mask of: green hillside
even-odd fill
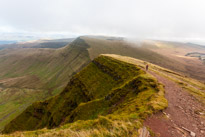
[[[71,77],[90,61],[87,49],[88,46],[80,43],[83,41],[78,39],[71,44],[63,48],[55,50],[53,49],[14,49],[4,50],[0,51],[0,114],[0,130],[10,121],[22,112],[24,109],[35,101],[44,100],[49,97],[58,94],[64,88]]]
[[[132,64],[117,60],[111,57],[105,56],[100,56],[92,61],[88,66],[78,73],[74,75],[64,90],[58,95],[42,102],[35,102],[30,106],[20,115],[8,124],[3,131],[3,133],[10,133],[16,131],[33,130],[46,127],[49,128],[53,128],[68,123],[72,123],[63,127],[71,127],[75,125],[75,127],[80,129],[84,128],[89,129],[94,128],[94,124],[97,131],[99,126],[99,128],[104,128],[100,134],[103,135],[108,135],[115,134],[121,136],[129,134],[131,135],[137,133],[137,128],[139,128],[143,119],[154,112],[164,109],[167,105],[167,101],[164,97],[164,90],[162,85],[157,82],[155,78],[148,74],[137,66]],[[115,133],[107,130],[118,127],[123,129],[119,132],[115,131]],[[122,123],[127,124],[130,128],[125,131],[121,126]],[[115,122],[119,122],[119,126],[111,127]],[[29,132],[30,136],[38,133]],[[83,120],[80,125],[79,120]]]

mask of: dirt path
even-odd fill
[[[196,137],[205,137],[205,117],[204,113],[205,109],[205,106],[196,100],[196,99],[183,89],[178,86],[177,84],[172,81],[153,72],[149,72],[149,73],[157,78],[159,82],[163,84],[165,87],[165,97],[167,98],[168,102],[168,108],[163,111],[165,112],[160,112],[156,114],[153,115],[144,122],[145,126],[151,128],[154,133],[158,136],[163,137],[183,137],[183,136],[187,137],[191,136],[190,133],[186,131],[183,127],[193,132],[192,136],[194,136],[194,132]]]

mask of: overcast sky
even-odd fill
[[[52,35],[53,36],[66,36],[91,35],[108,35],[130,37],[134,38],[155,39],[172,40],[205,42],[205,0],[0,0],[0,39],[15,35],[25,35],[44,37]]]

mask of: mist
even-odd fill
[[[156,0],[154,1],[146,0],[74,0],[9,0],[0,0],[0,39],[21,39],[25,36],[30,36],[35,38],[52,37],[71,37],[83,35],[96,35],[117,36],[141,39],[157,39],[164,40],[188,42],[205,43],[205,7],[204,9],[205,1],[201,0]],[[18,34],[22,34],[22,37],[18,38]]]

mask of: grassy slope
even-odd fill
[[[175,51],[176,47],[176,43],[167,46],[167,44],[163,44],[161,48],[151,44],[144,47],[136,47],[136,44],[126,42],[121,39],[115,39],[96,37],[82,37],[76,40],[71,44],[63,48],[59,49],[7,49],[0,51],[0,87],[1,92],[0,105],[0,111],[6,113],[0,113],[0,131],[3,127],[7,123],[19,114],[30,104],[34,101],[40,100],[44,100],[49,97],[60,93],[72,76],[74,74],[81,69],[90,61],[89,57],[92,59],[103,53],[109,53],[123,55],[132,57],[148,61],[161,66],[178,72],[182,72],[188,75],[193,75],[193,77],[201,78],[205,77],[202,74],[205,69],[200,69],[201,65],[195,65],[187,66],[177,58],[170,57],[160,53],[162,53],[161,49],[165,49],[167,51],[171,46],[171,51]],[[159,54],[147,49],[147,48],[154,49],[160,49]],[[10,97],[11,93],[15,93],[16,96],[9,100],[4,100]],[[200,67],[197,69],[193,69],[195,72],[191,71],[194,66]],[[32,100],[24,101],[32,96],[33,96]],[[19,107],[14,107],[17,103]]]
[[[171,70],[174,71],[185,74],[190,77],[200,80],[205,81],[205,65],[202,63],[197,59],[186,59],[181,57],[183,54],[183,56],[188,52],[196,50],[199,47],[191,47],[184,44],[183,47],[181,43],[162,42],[158,41],[146,42],[142,42],[140,47],[138,43],[131,43],[121,40],[109,40],[105,38],[82,37],[90,47],[89,50],[90,57],[91,59],[95,58],[98,54],[116,54],[120,55],[127,56],[143,60],[160,66]],[[200,47],[199,50],[201,49]]]
[[[95,58],[100,54],[116,54],[120,55],[127,56],[139,59],[153,63],[167,68],[172,68],[178,70],[183,69],[183,65],[182,67],[179,62],[175,60],[173,60],[167,57],[152,51],[147,48],[142,48],[144,47],[137,46],[131,43],[129,43],[123,40],[111,40],[100,38],[82,37],[81,38],[85,40],[86,43],[90,46],[89,50],[89,54],[91,59]]]
[[[64,48],[56,50],[50,49],[19,49],[11,50],[8,52],[4,51],[0,52],[0,65],[1,63],[0,72],[1,70],[0,76],[1,78],[20,77],[27,75],[34,75],[46,82],[53,82],[52,86],[55,86],[62,82],[67,83],[65,76],[70,77],[71,77],[72,73],[76,72],[81,66],[84,62],[89,61],[88,54],[87,50],[88,46],[84,44],[80,44],[81,40],[77,40],[65,48]],[[47,83],[47,86],[50,86],[52,84]],[[40,84],[39,87],[41,87]]]
[[[205,48],[204,47],[192,44],[192,45],[185,43],[170,42],[164,41],[143,41],[139,43],[132,42],[116,39],[114,39],[110,40],[109,37],[80,37],[90,46],[89,50],[90,58],[92,59],[96,57],[100,54],[116,54],[120,55],[127,56],[143,60],[158,65],[162,67],[167,68],[173,71],[179,72],[185,74],[190,77],[203,81],[205,81],[205,67],[204,63],[197,58],[189,58],[185,56],[187,53],[195,51],[196,52],[205,52]]]
[[[4,50],[0,51],[0,85],[1,89],[0,96],[0,130],[10,121],[18,115],[28,106],[32,103],[39,100],[43,100],[49,97],[57,94],[62,91],[73,74],[77,72],[85,65],[90,61],[89,56],[87,50],[88,46],[84,44],[81,46],[81,40],[77,40],[68,46],[57,50],[51,49],[16,49]]]
[[[7,133],[19,130],[32,130],[45,127],[52,128],[66,123],[66,125],[55,130],[39,130],[32,132],[26,132],[21,134],[34,136],[39,134],[51,136],[63,131],[62,135],[72,135],[77,134],[77,130],[89,135],[93,135],[97,134],[103,136],[107,135],[112,136],[112,135],[125,136],[137,135],[137,130],[141,125],[142,120],[152,113],[163,109],[167,106],[167,102],[164,96],[164,91],[162,85],[158,83],[154,78],[147,74],[137,66],[105,56],[101,56],[97,58],[79,73],[74,76],[62,93],[50,99],[43,102],[37,102],[28,108],[8,125],[3,132]],[[18,134],[12,134],[17,136]]]

